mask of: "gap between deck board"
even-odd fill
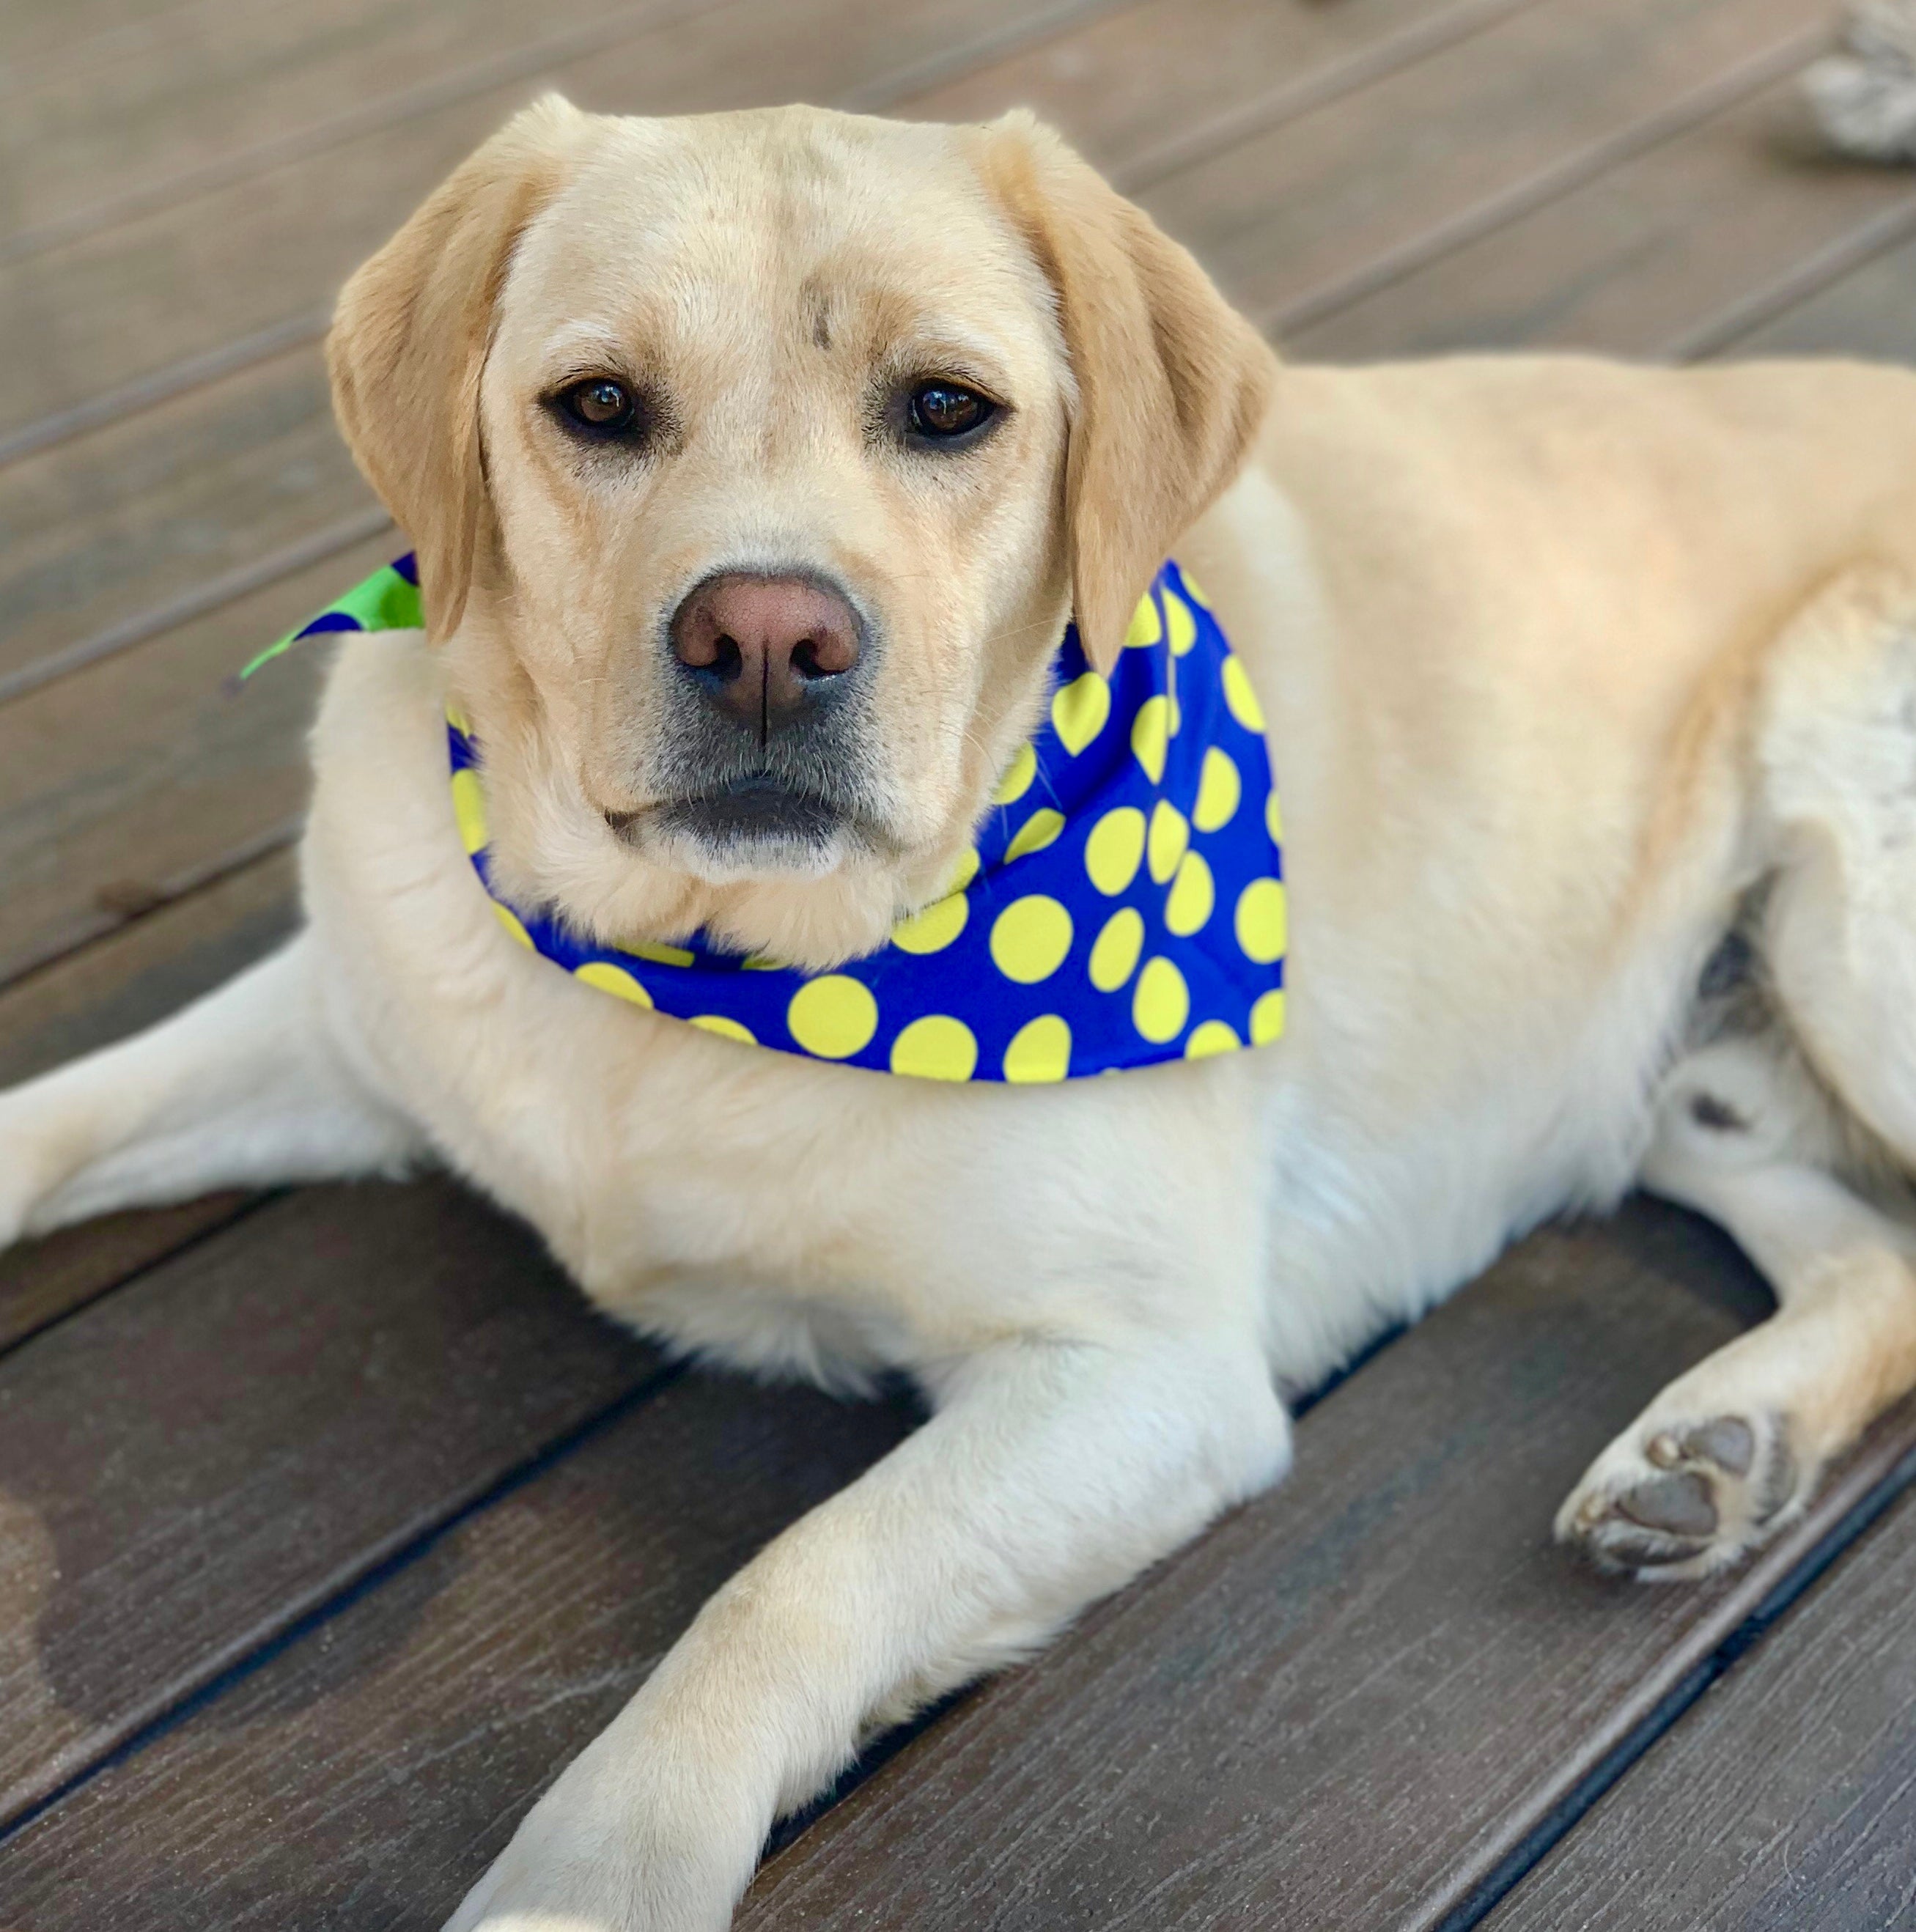
[[[1807,1596],[1786,1622],[1732,1663],[1711,1689],[1488,1918],[1492,1932],[1568,1932],[1571,1926],[1642,1932],[1678,1922],[1696,1932],[1845,1932],[1906,1924],[1910,1904],[1911,1793],[1916,1790],[1916,1648],[1909,1640],[1908,1600],[1916,1576],[1916,1502],[1907,1499],[1863,1534],[1840,1570]]]

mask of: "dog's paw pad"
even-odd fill
[[[1732,1475],[1747,1476],[1755,1461],[1756,1437],[1752,1426],[1741,1417],[1723,1416],[1678,1433],[1663,1430],[1652,1438],[1648,1447],[1648,1458],[1661,1468],[1671,1469],[1690,1460],[1713,1462]]]
[[[1782,1418],[1720,1415],[1693,1423],[1646,1424],[1611,1444],[1564,1504],[1556,1525],[1559,1540],[1576,1544],[1603,1568],[1658,1578],[1694,1578],[1726,1566],[1764,1540],[1799,1498],[1796,1464]]]

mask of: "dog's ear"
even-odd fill
[[[1134,609],[1177,538],[1232,478],[1265,412],[1276,371],[1275,356],[1248,322],[1231,308],[1195,261],[1032,116],[1018,111],[979,131],[977,157],[986,184],[1031,248],[1053,289],[1077,392],[1070,413],[1065,488],[1075,621],[1088,660],[1107,672],[1116,662]]]
[[[455,629],[464,609],[488,508],[480,438],[478,390],[496,305],[519,235],[566,180],[589,119],[554,93],[523,110],[468,159],[429,198],[394,238],[352,275],[340,296],[326,348],[337,418],[354,459],[417,551],[428,634],[441,640]]]

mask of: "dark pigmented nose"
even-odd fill
[[[669,634],[673,657],[700,681],[715,705],[754,730],[766,730],[799,711],[856,665],[860,650],[858,621],[847,601],[832,590],[799,577],[722,574],[707,579],[688,593],[672,618]]]

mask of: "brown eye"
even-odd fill
[[[592,377],[573,385],[556,399],[561,410],[576,424],[598,434],[617,434],[631,428],[637,413],[637,398],[623,382],[611,378]]]
[[[997,406],[984,396],[955,382],[934,380],[920,382],[912,390],[908,406],[910,427],[918,435],[938,441],[958,439],[982,428],[996,412]]]

